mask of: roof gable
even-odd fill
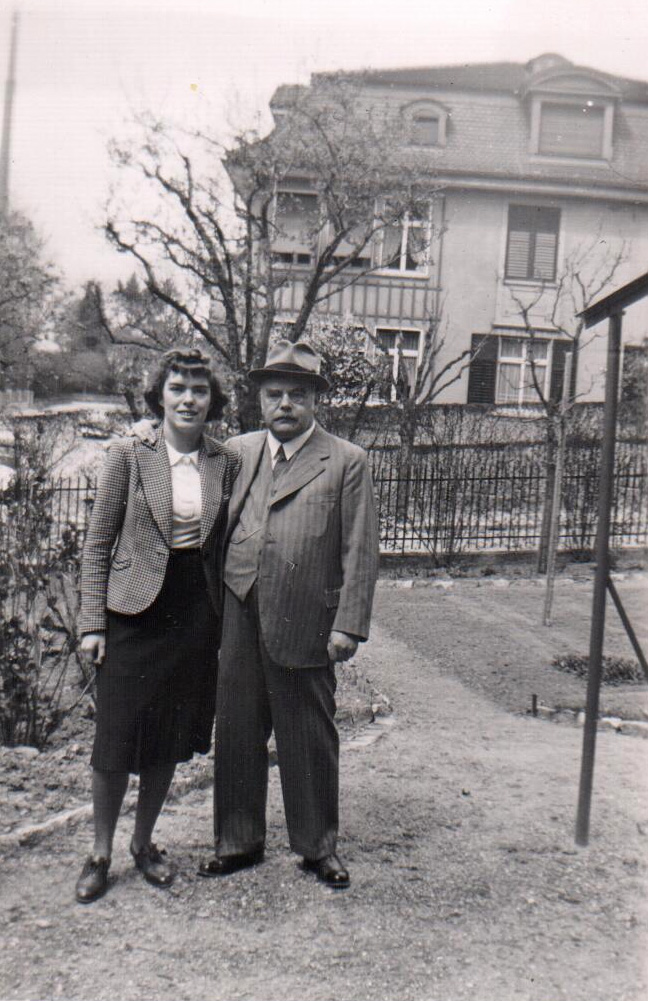
[[[537,93],[558,93],[563,95],[586,96],[593,96],[611,98],[617,98],[621,96],[619,87],[603,74],[574,68],[570,70],[548,70],[531,78],[522,94]]]

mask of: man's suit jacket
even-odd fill
[[[372,602],[378,568],[378,530],[373,489],[366,454],[361,448],[317,428],[284,469],[269,502],[269,510],[257,584],[258,607],[263,642],[273,662],[289,667],[325,666],[328,662],[327,643],[331,629],[349,633],[362,640],[368,637]],[[233,438],[227,443],[239,453],[243,463],[230,500],[228,527],[229,546],[234,548],[243,537],[239,517],[266,446],[267,432],[259,431]]]
[[[157,429],[149,442],[132,437],[111,444],[99,483],[83,554],[81,577],[81,606],[79,629],[81,633],[100,631],[106,628],[106,609],[125,614],[139,614],[152,604],[162,588],[172,542],[172,485],[170,464],[161,429]],[[200,544],[209,596],[220,616],[222,596],[222,567],[227,506],[240,463],[238,456],[231,449],[204,435],[199,451],[198,465],[202,491],[202,510]]]

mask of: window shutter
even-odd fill
[[[555,341],[553,344],[553,358],[550,383],[550,399],[554,402],[559,402],[562,398],[566,354],[571,348],[571,343],[562,341]]]
[[[497,336],[473,334],[471,344],[471,350],[473,354],[469,369],[468,396],[467,403],[487,404],[495,402],[495,393],[497,370],[497,352],[498,340]]]
[[[528,277],[530,241],[530,232],[526,232],[511,230],[509,234],[508,251],[506,267],[506,273],[507,277],[524,279]]]
[[[546,206],[518,205],[509,205],[507,252],[505,274],[508,279],[553,280],[555,279],[557,245],[560,222],[560,210]]]
[[[534,278],[552,281],[555,277],[556,245],[556,235],[552,233],[537,232],[536,236],[534,262]]]

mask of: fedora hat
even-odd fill
[[[302,342],[294,343],[286,339],[280,339],[269,349],[266,362],[263,368],[254,369],[249,372],[249,379],[256,383],[261,383],[264,379],[279,375],[287,375],[307,381],[320,390],[325,390],[329,388],[329,382],[321,373],[322,359],[309,344]]]

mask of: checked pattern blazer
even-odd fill
[[[79,627],[81,633],[103,631],[106,627],[106,609],[124,614],[137,614],[147,609],[154,601],[162,588],[172,542],[172,485],[170,465],[162,432],[159,428],[148,442],[133,438],[124,438],[111,444],[99,483],[83,553],[81,573],[81,605]],[[199,451],[198,464],[202,493],[201,546],[208,592],[215,609],[220,614],[222,595],[222,569],[227,506],[240,465],[240,459],[233,450],[204,435]]]

